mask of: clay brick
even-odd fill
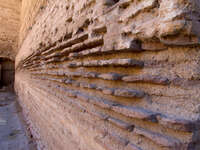
[[[103,91],[103,89],[106,87],[102,86],[99,86],[99,84],[96,88],[96,90]]]
[[[107,32],[107,29],[105,25],[102,25],[94,27],[92,31],[95,33],[100,34],[98,33],[103,33]]]
[[[125,8],[131,4],[132,0],[120,0],[119,5],[120,7]]]
[[[69,40],[58,45],[56,49],[61,49],[74,45],[72,44],[76,44],[82,42],[87,39],[88,39],[88,33],[82,33],[82,34],[75,36],[71,39],[69,39]]]
[[[77,98],[86,102],[89,102],[90,98],[90,97],[85,94],[79,93],[77,94]]]
[[[52,75],[57,75],[57,72],[55,71],[48,71],[47,74]]]
[[[100,60],[99,62],[104,65],[100,65],[103,66],[108,66],[106,65],[116,66],[125,66],[129,67],[127,66],[134,67],[143,67],[144,65],[145,64],[141,61],[136,60],[132,59],[111,59],[109,60]]]
[[[158,42],[146,42],[142,43],[142,49],[144,50],[157,51],[162,50],[166,50],[168,47],[162,43],[161,44],[158,40]]]
[[[101,37],[97,37],[87,40],[86,42],[85,40],[83,44],[86,45],[87,48],[93,48],[103,44],[104,40],[103,41],[103,36],[99,36]]]
[[[49,55],[45,56],[45,59],[49,59],[49,58],[61,56],[61,53],[59,52],[55,52]]]
[[[123,150],[142,150],[142,149],[134,144],[130,143],[125,147],[125,149]]]
[[[99,54],[101,51],[101,47],[96,47],[88,50],[84,50],[77,53],[70,53],[69,56],[71,58],[75,58],[87,56],[95,54]]]
[[[114,5],[115,4],[114,0],[103,0],[103,5],[110,6]]]
[[[76,81],[73,80],[71,79],[66,79],[65,82],[67,84],[71,84]]]
[[[95,116],[103,120],[107,120],[109,117],[110,116],[101,112],[95,111],[91,111],[88,113],[90,113]]]
[[[141,91],[130,89],[115,89],[114,91],[114,95],[117,96],[125,97],[134,98],[134,97],[137,98],[141,98],[145,96],[145,93]]]
[[[79,57],[89,55],[90,54],[90,50],[85,50],[83,51],[82,51],[78,53]]]
[[[55,58],[52,58],[46,61],[46,63],[59,62],[61,60],[57,57],[53,57]]]
[[[82,77],[89,78],[97,78],[99,74],[100,73],[92,72],[86,72],[82,74],[84,76]]]
[[[109,121],[119,127],[126,130],[131,131],[133,130],[134,126],[134,125],[123,121],[112,117],[109,117],[108,120]]]
[[[67,92],[65,91],[66,92],[67,96],[76,98],[77,96],[77,92],[68,90]]]
[[[111,109],[112,105],[113,106],[119,105],[116,103],[102,98],[94,97],[90,97],[90,101],[91,103],[103,108]]]
[[[141,43],[139,41],[135,40],[125,40],[127,41],[122,41],[117,45],[118,46],[114,48],[117,50],[121,50],[126,51],[124,50],[129,51],[133,51],[138,52],[142,51],[141,47]]]
[[[64,54],[69,53],[71,54],[68,56],[71,57],[71,58],[81,56],[83,52],[80,52],[78,51],[84,50],[86,49],[95,47],[100,45],[103,44],[103,38],[101,37],[96,37],[98,38],[89,39],[85,41],[82,43],[78,43],[74,45],[72,45],[72,47],[67,48],[63,50],[62,49],[62,54]],[[71,53],[69,52],[78,52],[80,53]]]
[[[85,83],[81,82],[80,85],[80,87],[92,89],[96,89],[96,85],[94,84]]]
[[[151,0],[149,1],[144,1],[138,4],[139,5],[135,8],[137,9],[135,9],[130,12],[127,12],[129,13],[122,15],[124,16],[120,18],[119,21],[122,22],[123,22],[129,19],[134,17],[135,16],[140,12],[145,9],[150,9],[155,6],[157,1],[155,0]]]
[[[144,82],[158,84],[168,85],[170,83],[169,79],[164,77],[151,75],[142,75],[138,76],[124,76],[122,79],[123,81],[128,82]]]
[[[100,136],[95,137],[95,139],[94,140],[99,144],[106,150],[116,150],[117,147],[122,149],[127,145],[129,141],[124,138],[119,136],[119,135],[113,133],[109,133],[104,137],[98,137]]]
[[[87,67],[91,67],[98,66],[98,60],[93,60],[95,61],[87,61],[83,62],[83,65],[81,66]]]
[[[136,60],[132,59],[112,59],[108,60],[97,60],[89,61],[81,62],[77,62],[69,63],[68,67],[82,67],[80,66],[89,67],[100,67],[109,66],[124,67],[124,66],[129,67],[138,67],[142,68],[144,65],[145,64],[141,61]]]
[[[70,97],[76,98],[76,97],[78,93],[78,92],[71,90],[69,90],[65,88],[61,87],[60,90],[63,90],[61,91],[65,92],[66,95]]]
[[[106,139],[112,139],[116,144],[121,145],[124,147],[130,142],[126,139],[122,137],[121,137],[118,135],[114,133],[111,134],[108,134],[106,137]]]
[[[169,128],[171,128],[175,130],[185,131],[188,132],[193,132],[191,131],[196,130],[196,126],[195,123],[199,124],[198,123],[198,120],[197,122],[183,119],[178,118],[174,117],[170,117],[165,115],[158,115],[157,118],[157,120],[160,122],[158,123]]]
[[[65,76],[70,77],[80,77],[82,74],[79,72],[65,72]]]
[[[70,48],[68,52],[77,52],[81,50],[83,50],[87,48],[85,44],[84,46],[84,43],[80,43],[73,45],[71,48],[71,50]],[[65,52],[67,52],[66,50]]]
[[[140,128],[135,128],[133,132],[134,132],[134,134],[142,135],[143,136],[151,140],[157,144],[160,145],[164,147],[172,148],[173,149],[179,149],[181,144],[179,140],[172,137],[167,136],[157,133],[150,131]]]
[[[80,82],[78,82],[74,81],[73,83],[72,81],[72,86],[76,87],[80,87]]]
[[[102,91],[103,93],[109,95],[113,95],[114,93],[114,89],[112,88],[103,88]]]
[[[105,149],[106,150],[115,150],[113,149],[112,148],[112,146],[110,149],[109,144],[107,144],[101,139],[103,138],[101,138],[97,136],[97,137],[94,138],[95,142]]]
[[[69,56],[69,58],[75,58],[79,56],[79,54],[77,53],[70,53]]]
[[[57,75],[62,76],[65,74],[63,70],[58,70],[57,73]]]
[[[145,120],[154,121],[156,116],[156,113],[152,112],[148,110],[146,110],[140,107],[126,106],[122,105],[118,105],[113,107],[112,106],[112,110],[114,110],[114,111],[129,117],[140,119]]]
[[[122,76],[122,75],[115,73],[105,73],[107,74],[102,74],[98,75],[98,78],[101,78],[105,80],[121,80]]]
[[[101,53],[101,51],[102,47],[100,47],[102,46],[90,49],[88,54],[87,53],[85,54],[84,52],[82,53],[83,55],[95,54]]]
[[[79,67],[83,65],[82,62],[72,62],[68,64],[68,67],[72,68],[75,67]]]

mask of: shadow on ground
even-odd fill
[[[34,140],[30,138],[31,136],[32,135],[28,132],[27,127],[23,119],[21,110],[18,104],[17,103],[15,94],[12,92],[8,92],[10,91],[0,89],[0,150],[36,150],[36,148]]]

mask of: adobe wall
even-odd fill
[[[30,11],[30,22],[34,22],[24,39],[16,59],[15,88],[32,131],[38,142],[39,149],[58,150],[166,150],[200,150],[199,130],[200,98],[199,86],[200,72],[199,59],[200,53],[199,48],[200,0],[122,0],[118,1],[112,0],[48,0],[44,9],[32,18],[32,5],[27,5],[22,12]],[[23,21],[20,35],[25,35],[29,22]],[[37,4],[37,9],[44,5]]]
[[[20,24],[20,17],[21,1],[19,0],[0,0],[0,57],[6,57],[11,59],[14,60],[17,52],[18,47],[17,46],[18,40],[18,36]]]
[[[26,36],[29,32],[30,31],[32,30],[32,25],[36,23],[35,20],[36,20],[35,17],[41,13],[42,13],[42,10],[45,9],[46,4],[46,0],[22,0],[21,4],[21,8],[20,19],[21,24],[19,32],[19,45],[21,45],[23,41],[26,37]]]

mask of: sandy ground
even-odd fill
[[[16,101],[16,97],[13,93],[9,92],[0,92],[0,150],[36,150],[34,141],[33,143],[33,139],[30,138],[30,134],[27,130],[26,131],[27,127],[25,123],[21,114],[21,110]]]

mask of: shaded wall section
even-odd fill
[[[200,77],[199,66],[200,47],[199,43],[200,31],[198,27],[200,23],[200,0],[167,0],[163,1],[151,0],[123,0],[119,1],[111,0],[48,0],[45,9],[36,15],[34,24],[21,45],[16,60],[15,88],[27,119],[31,127],[32,132],[38,141],[38,148],[52,150],[126,150],[199,150],[200,137],[199,133],[200,123],[199,119],[200,111],[199,107],[200,103],[199,81]],[[30,5],[27,9],[33,9]]]
[[[15,68],[15,64],[14,61],[11,60],[6,58],[0,58],[1,72],[1,77],[0,82],[2,87],[3,86],[14,85]]]

